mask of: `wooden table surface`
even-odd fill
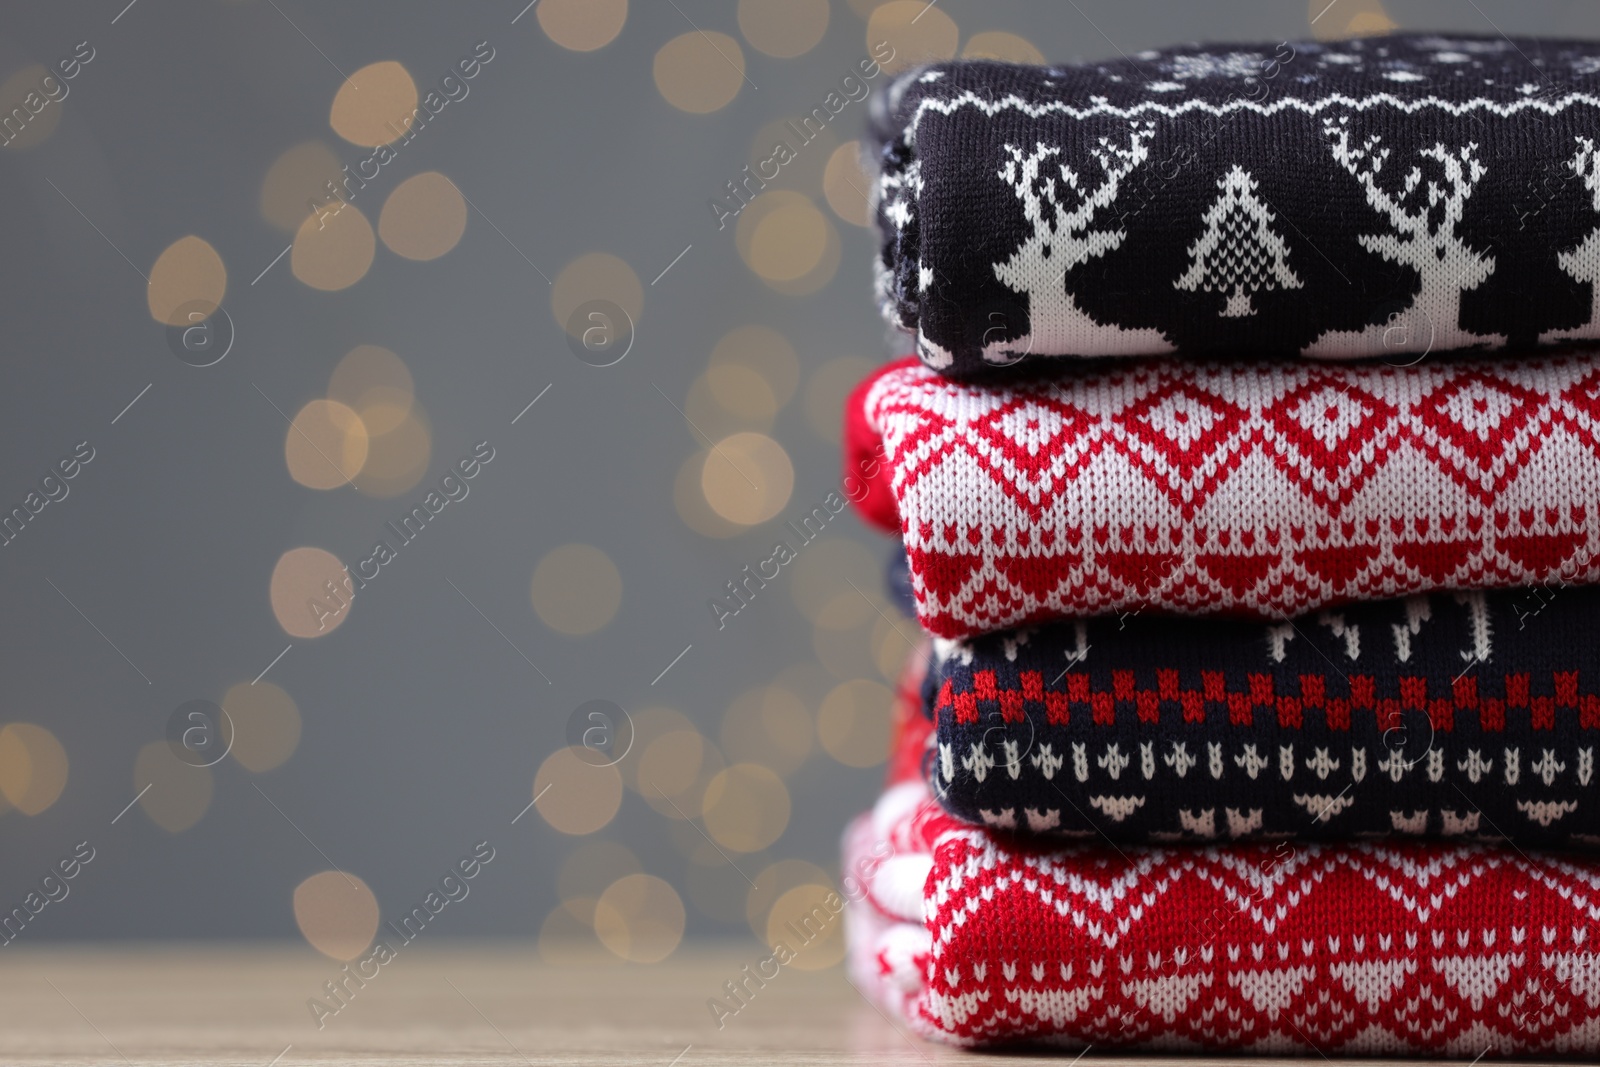
[[[882,1016],[853,990],[839,968],[813,973],[785,970],[718,1030],[705,1002],[755,957],[748,952],[685,951],[654,967],[589,961],[552,965],[527,948],[417,947],[398,956],[349,998],[348,1005],[318,1028],[307,1002],[340,974],[339,966],[304,947],[237,945],[196,947],[74,948],[7,947],[0,955],[0,1062],[10,1067],[69,1064],[238,1064],[258,1067],[340,1063],[396,1065],[637,1064],[689,1067],[711,1064],[1023,1064],[1018,1056],[985,1056],[920,1042]],[[1172,1062],[1090,1056],[1078,1065]],[[1280,1061],[1211,1059],[1196,1063],[1262,1065]]]

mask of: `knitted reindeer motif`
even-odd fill
[[[1600,227],[1596,227],[1579,245],[1558,254],[1557,261],[1561,268],[1578,281],[1587,283],[1590,287],[1591,309],[1587,328],[1574,331],[1552,331],[1541,336],[1541,342],[1583,336],[1600,322]],[[1591,197],[1593,210],[1600,214],[1600,150],[1593,139],[1585,136],[1575,138],[1578,148],[1568,165],[1575,177],[1581,178]]]
[[[1135,355],[1173,350],[1161,331],[1097,323],[1077,306],[1063,279],[1069,270],[1119,247],[1126,235],[1122,230],[1091,228],[1097,215],[1115,202],[1128,175],[1148,159],[1153,123],[1132,124],[1126,146],[1102,136],[1090,153],[1100,170],[1098,181],[1059,161],[1063,150],[1038,141],[1031,150],[1005,144],[1006,159],[996,175],[1013,189],[1032,231],[1005,262],[993,265],[997,280],[1028,297],[1029,332],[1011,341],[997,338],[985,344],[983,358],[992,363],[1010,363],[1033,351],[1064,351],[1074,345]]]
[[[1324,119],[1324,132],[1330,140],[1333,159],[1362,186],[1369,206],[1388,224],[1389,232],[1360,235],[1359,242],[1364,248],[1417,273],[1421,286],[1410,308],[1425,313],[1432,328],[1403,335],[1384,322],[1354,333],[1330,330],[1305,349],[1305,355],[1336,356],[1364,350],[1417,351],[1506,343],[1504,336],[1475,334],[1460,327],[1461,294],[1482,284],[1495,270],[1495,257],[1474,250],[1458,232],[1468,200],[1487,172],[1474,142],[1455,149],[1439,143],[1416,153],[1419,159],[1432,162],[1437,176],[1425,178],[1421,165],[1413,165],[1395,190],[1379,182],[1393,153],[1378,134],[1369,134],[1359,146],[1352,143],[1349,115]]]

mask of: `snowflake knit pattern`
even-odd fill
[[[850,976],[876,1003],[926,1037],[961,1046],[1052,1045],[1077,1048],[1296,1055],[1600,1056],[1600,863],[1460,844],[1364,843],[1337,847],[1305,842],[1172,849],[1032,846],[955,823],[914,785],[893,788],[845,834],[844,870],[866,890],[847,910]]]
[[[1061,356],[1254,354],[1338,358],[1465,348],[1516,347],[1600,335],[1600,49],[1593,42],[1398,35],[1322,43],[1188,46],[1082,66],[1032,67],[977,61],[944,63],[905,75],[883,94],[873,118],[881,165],[874,198],[882,240],[877,289],[886,318],[917,335],[916,351],[929,366],[958,377]]]
[[[1523,847],[1600,846],[1600,789],[1594,760],[1600,743],[1599,589],[1551,587],[1496,593],[1454,593],[1368,603],[1273,625],[1134,615],[1058,624],[960,642],[938,641],[924,685],[924,706],[935,722],[936,751],[924,756],[933,789],[948,811],[967,822],[1027,834],[1049,834],[1122,843],[1275,837],[1336,840],[1389,836],[1510,838]]]
[[[987,388],[951,381],[910,360],[888,366],[857,388],[846,410],[847,470],[868,478],[857,504],[868,518],[904,537],[921,622],[935,636],[957,638],[1050,620],[1138,610],[1283,618],[1335,604],[1443,589],[1488,589],[1600,580],[1600,357],[1592,354],[1508,362],[1430,360],[1406,369],[1377,364],[1118,362],[1083,373]]]

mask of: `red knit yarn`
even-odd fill
[[[1524,362],[1428,362],[1405,368],[1375,365],[1128,363],[1067,378],[984,389],[951,382],[908,360],[888,367],[858,390],[846,421],[851,469],[882,447],[884,471],[860,504],[867,518],[903,533],[923,624],[937,636],[960,637],[1056,618],[1148,608],[1185,614],[1223,612],[1281,618],[1336,603],[1441,589],[1488,589],[1600,578],[1600,356],[1575,355]]]
[[[1293,1054],[1600,1055],[1600,862],[1477,847],[1366,843],[1342,846],[1291,843],[1197,849],[1028,848],[955,823],[932,803],[908,805],[904,786],[885,795],[888,811],[858,821],[847,836],[846,868],[869,872],[863,915],[852,922],[852,975],[877,1000],[926,1036],[961,1045],[1044,1043],[1111,1049],[1242,1051]],[[908,892],[926,911],[922,922],[903,904]],[[894,843],[893,860],[881,860],[881,840]],[[932,848],[919,864],[908,846]]]

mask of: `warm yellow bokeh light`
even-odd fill
[[[415,488],[427,472],[431,460],[432,438],[430,423],[421,404],[413,400],[403,417],[396,408],[386,408],[381,404],[364,410],[376,416],[376,421],[393,423],[393,429],[380,433],[369,425],[370,436],[367,459],[362,469],[358,488],[365,495],[381,498],[396,497]]]
[[[829,883],[813,883],[796,887],[783,893],[772,906],[766,921],[767,944],[772,945],[782,942],[796,954],[788,965],[800,970],[821,970],[838,964],[844,958],[845,948],[843,899]]]
[[[742,526],[753,526],[767,521],[779,514],[789,501],[794,486],[794,469],[788,453],[778,442],[763,434],[744,432],[723,438],[706,455],[701,474],[701,488],[708,504],[718,516]]]
[[[332,632],[349,617],[353,601],[348,584],[349,580],[339,559],[331,553],[317,547],[299,547],[285,552],[275,566],[269,584],[269,601],[278,624],[290,637],[315,638]]]
[[[772,426],[778,411],[778,401],[770,383],[756,371],[748,367],[736,365],[723,365],[710,367],[703,377],[707,392],[719,409],[745,424],[767,429]]]
[[[941,9],[921,0],[892,0],[873,9],[868,20],[865,39],[867,51],[872,52],[882,42],[887,42],[894,50],[893,57],[882,65],[885,72],[896,73],[924,63],[949,59],[955,56],[959,37],[959,30],[953,19]]]
[[[323,291],[338,291],[353,285],[367,274],[375,255],[376,241],[371,225],[358,208],[349,203],[341,203],[304,219],[297,231],[290,255],[290,268],[295,277],[308,286]]]
[[[798,695],[785,688],[775,685],[753,687],[738,695],[730,704],[724,716],[719,737],[723,752],[734,762],[764,763],[781,775],[790,775],[803,764],[812,750],[814,742],[814,725],[808,708]]]
[[[890,606],[885,608],[886,617],[872,623],[870,640],[871,658],[881,677],[887,682],[894,683],[900,678],[908,657],[919,653],[917,642],[920,630],[915,621],[902,615],[897,608]]]
[[[1043,64],[1045,60],[1040,50],[1024,37],[1005,31],[983,31],[970,37],[961,52],[962,57],[968,59],[984,59],[1035,65]]]
[[[756,874],[746,894],[745,915],[752,932],[759,938],[767,938],[767,920],[778,900],[792,889],[807,885],[831,885],[833,880],[827,872],[813,863],[796,859],[783,859],[769,865]]]
[[[791,811],[790,797],[781,777],[769,768],[755,763],[738,763],[730,766],[711,779],[702,798],[702,816],[706,830],[719,845],[736,852],[756,852],[768,847],[779,839],[787,827]]]
[[[700,813],[701,802],[709,782],[726,767],[726,762],[716,745],[702,737],[699,752],[698,773],[687,787],[676,793],[665,792],[674,776],[661,772],[660,755],[678,744],[688,745],[682,735],[672,735],[672,743],[663,742],[646,748],[645,753],[653,753],[658,758],[648,764],[642,761],[638,769],[639,791],[642,798],[656,813],[666,818],[681,829],[694,821]],[[694,847],[696,841],[680,833],[677,842],[686,852]],[[696,830],[689,832],[703,841]]]
[[[416,175],[397,185],[385,201],[379,217],[378,234],[386,246],[401,257],[421,261],[439,258],[455,247],[463,235],[467,220],[467,204],[455,184],[439,171],[428,171]]]
[[[697,446],[743,431],[769,433],[773,430],[779,407],[771,384],[751,368],[737,365],[710,366],[692,381],[681,405],[683,432]]]
[[[63,747],[53,733],[44,727],[30,723],[12,723],[0,728],[0,793],[9,804],[25,815],[37,815],[49,808],[60,796],[68,778],[68,760]]]
[[[893,693],[884,685],[864,678],[841,683],[825,697],[818,713],[818,734],[823,748],[837,761],[847,766],[858,768],[872,767],[884,762],[888,754],[893,707]]]
[[[642,312],[643,289],[636,274],[624,260],[608,253],[592,252],[579,257],[566,265],[557,276],[551,289],[551,307],[557,322],[573,336],[581,337],[591,324],[584,316],[573,319],[583,305],[593,300],[606,300],[621,308],[636,326]],[[615,323],[614,328],[622,331],[627,323]]]
[[[834,224],[810,200],[800,194],[783,190],[773,190],[762,194],[741,213],[736,229],[736,243],[745,262],[770,289],[788,296],[807,296],[827,285],[836,275],[841,259],[841,242]]]
[[[61,85],[60,78],[40,63],[22,67],[0,84],[0,117],[10,117],[19,112],[27,117],[27,123],[17,128],[14,117],[7,132],[11,139],[3,143],[4,148],[15,151],[30,149],[50,137],[60,122],[64,101],[52,100],[46,91],[52,83]],[[59,95],[64,89],[57,87],[49,92]]]
[[[863,156],[863,147],[860,141],[852,140],[838,146],[830,156],[823,175],[823,190],[829,206],[840,219],[853,225],[867,228],[871,225],[869,195],[873,180]]]
[[[738,0],[737,17],[741,33],[752,46],[763,53],[780,58],[790,58],[801,55],[813,48],[822,40],[829,22],[830,8],[828,0]]]
[[[188,326],[206,320],[220,305],[226,292],[227,272],[220,256],[208,241],[190,234],[173,243],[162,252],[150,269],[147,291],[147,302],[150,313],[156,321],[168,326]]]
[[[609,823],[620,808],[623,790],[622,778],[615,765],[597,765],[586,760],[579,749],[561,748],[550,754],[539,766],[533,785],[535,806],[547,823],[561,833],[577,836],[595,832]]]
[[[397,61],[380,61],[355,70],[338,90],[331,104],[329,122],[334,131],[351,143],[371,148],[391,143],[406,134],[415,118],[419,98],[416,84],[404,66]]]
[[[653,67],[655,84],[668,103],[683,111],[700,114],[717,111],[732,101],[745,81],[745,64],[742,49],[735,39],[721,32],[691,30],[668,41],[656,53]]]
[[[629,785],[659,814],[673,821],[692,820],[700,813],[700,803],[706,783],[726,766],[720,752],[685,715],[671,708],[651,707],[634,713],[636,756],[620,764]]]
[[[337,187],[343,178],[341,162],[332,149],[321,140],[309,140],[294,146],[282,153],[269,168],[262,182],[259,207],[263,218],[274,227],[292,234],[335,193],[328,183]]]
[[[619,879],[606,889],[595,905],[594,927],[597,938],[616,956],[633,962],[654,963],[666,958],[677,948],[682,938],[686,917],[684,906],[676,891],[665,880],[646,874],[632,874]]]
[[[541,558],[534,571],[531,588],[533,606],[540,619],[553,630],[570,635],[586,635],[598,631],[611,621],[620,606],[623,588],[621,576],[615,565],[604,552],[595,546],[575,543],[553,549]]]
[[[744,532],[746,527],[732,523],[718,515],[707,502],[701,486],[702,472],[711,453],[703,451],[690,455],[681,465],[674,479],[673,494],[675,509],[686,526],[702,536],[719,539],[726,539]]]
[[[1315,37],[1320,40],[1330,40],[1387,34],[1397,28],[1397,24],[1388,13],[1381,0],[1340,0],[1336,5],[1324,0],[1308,0],[1308,18]]]
[[[699,781],[708,753],[709,745],[696,730],[690,728],[673,730],[652,739],[643,748],[638,759],[636,778],[640,793],[648,799],[676,798],[692,789]]]
[[[822,600],[819,608],[814,601],[807,608],[811,613],[808,617],[819,630],[838,631],[849,631],[869,624],[878,619],[878,612],[883,609],[873,594],[877,592],[876,583],[871,587],[862,587],[860,592],[841,583],[830,584],[836,591]]]
[[[793,693],[809,707],[819,706],[822,700],[837,684],[837,680],[817,663],[802,659],[783,668],[772,683]]]
[[[354,410],[338,401],[318,399],[309,402],[296,414],[287,432],[285,442],[285,460],[290,475],[297,483],[308,488],[326,490],[350,485],[365,463],[370,448],[367,428]]]
[[[752,324],[730,329],[719,341],[709,357],[709,368],[736,367],[746,368],[760,375],[767,383],[778,408],[785,407],[793,397],[799,382],[800,361],[793,346],[787,338],[768,326]]]
[[[741,214],[737,223],[736,240],[742,257],[749,268],[764,280],[776,282],[795,282],[819,267],[827,248],[830,225],[825,217],[806,196],[791,191],[775,190],[758,196]]]
[[[363,344],[354,348],[341,359],[331,375],[328,392],[329,399],[342,403],[355,411],[371,435],[387,434],[399,427],[411,412],[415,393],[414,379],[405,362],[392,351],[377,345]]]
[[[259,681],[254,683],[239,683],[228,690],[221,703],[233,726],[233,741],[229,754],[246,769],[256,774],[268,771],[284,763],[295,751],[301,734],[301,718],[295,702],[283,689],[269,682]]]
[[[666,707],[647,707],[631,713],[634,729],[634,753],[642,755],[656,739],[675,733],[698,734],[698,729],[692,721],[680,711]],[[644,760],[631,758],[618,765],[625,775],[628,787],[641,794],[655,794],[661,792],[660,784],[653,786],[646,783],[639,769]]]
[[[622,30],[628,14],[628,0],[540,0],[534,12],[542,29],[554,43],[569,50],[581,52],[594,51],[610,43]]]
[[[625,845],[611,840],[594,840],[583,843],[563,860],[558,871],[556,886],[565,908],[577,919],[592,925],[594,904],[605,888],[621,877],[641,872],[642,866],[636,855]]]
[[[179,833],[195,825],[209,808],[213,794],[213,776],[210,768],[193,766],[179,759],[164,740],[142,745],[135,759],[132,784],[142,809],[153,822],[170,833]]]
[[[1398,28],[1398,24],[1383,10],[1358,12],[1350,18],[1345,30],[1346,35],[1353,37],[1376,36],[1385,35]]]
[[[297,886],[293,893],[293,911],[299,929],[312,948],[336,960],[352,960],[363,954],[372,943],[380,922],[379,906],[374,894],[362,879],[338,870],[326,870],[308,877]]]

